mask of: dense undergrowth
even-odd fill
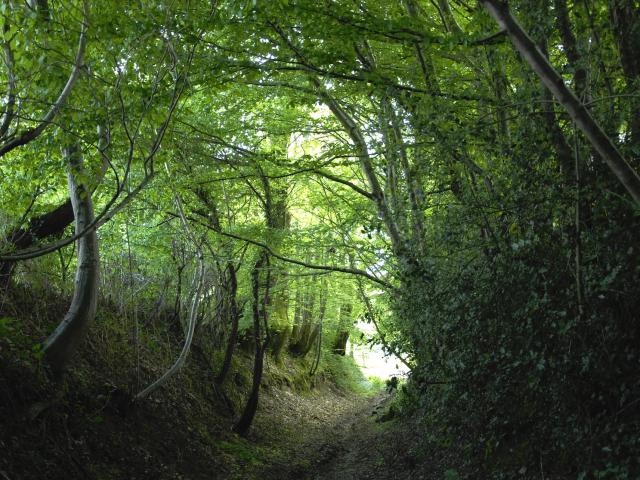
[[[640,357],[639,298],[640,270],[636,235],[638,220],[625,204],[612,208],[592,208],[581,246],[585,264],[576,272],[573,261],[575,240],[570,229],[541,202],[531,212],[531,228],[522,231],[522,238],[502,250],[475,256],[459,254],[431,264],[432,282],[414,281],[395,304],[401,326],[411,339],[419,364],[402,405],[415,412],[417,407],[424,420],[426,450],[445,447],[455,453],[457,468],[469,478],[634,479],[640,475]],[[450,214],[444,229],[453,230],[459,219]],[[576,275],[580,275],[582,300],[577,299]],[[513,222],[527,224],[527,216]],[[626,218],[619,224],[612,218]]]

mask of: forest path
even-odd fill
[[[373,412],[383,411],[384,404],[388,401],[388,396],[380,395],[362,403],[354,415],[339,417],[332,428],[335,435],[333,439],[325,437],[329,442],[321,445],[319,453],[321,454],[318,463],[308,470],[304,478],[311,480],[331,480],[336,479],[352,480],[384,478],[390,478],[381,472],[384,468],[384,445],[380,441],[380,432],[374,420],[378,417]]]
[[[400,432],[394,427],[393,422],[375,422],[379,415],[383,413],[391,397],[383,391],[368,397],[356,395],[343,396],[334,392],[325,392],[307,399],[303,398],[294,405],[288,404],[287,424],[281,426],[285,431],[270,438],[284,454],[280,461],[273,462],[257,473],[254,478],[288,480],[344,480],[428,478],[415,472],[407,456],[397,449]]]

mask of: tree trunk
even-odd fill
[[[263,371],[264,355],[264,346],[262,337],[261,318],[259,291],[259,278],[260,270],[266,258],[266,254],[262,254],[260,258],[256,263],[252,272],[253,314],[253,329],[255,349],[252,388],[244,410],[240,418],[234,426],[232,430],[242,436],[246,436],[249,430],[258,407],[260,386]],[[266,318],[267,313],[265,309],[262,313]]]
[[[44,357],[57,377],[63,372],[73,353],[83,338],[88,326],[94,319],[97,306],[99,267],[99,252],[96,231],[92,230],[78,240],[77,267],[73,299],[69,309],[63,320],[52,334],[48,337],[43,346]],[[82,153],[76,144],[63,150],[63,156],[68,163],[68,182],[71,202],[76,222],[76,232],[81,232],[94,220],[93,206],[90,191],[82,180],[84,174]]]
[[[64,231],[74,220],[74,212],[71,199],[67,200],[51,211],[30,220],[26,229],[18,226],[11,231],[7,238],[7,243],[17,250],[23,250],[31,246],[39,240],[49,237],[54,237],[62,235]],[[7,288],[16,265],[16,261],[5,260],[0,263],[0,291]],[[104,153],[109,143],[109,135],[106,127],[98,126],[98,151]],[[91,194],[100,185],[107,170],[108,164],[104,161],[99,175],[91,185]]]
[[[238,340],[239,320],[240,314],[238,310],[237,299],[237,276],[233,262],[228,262],[227,267],[229,281],[228,284],[229,291],[227,300],[229,304],[228,312],[231,320],[231,329],[225,352],[223,364],[219,373],[216,378],[216,383],[221,384],[224,382],[230,369],[233,356]]]
[[[285,350],[285,346],[289,343],[292,333],[292,329],[290,325],[286,325],[288,326],[283,327],[280,331],[274,332],[272,347],[272,352],[275,362],[279,365],[283,365],[283,359]]]
[[[187,328],[184,345],[178,357],[172,366],[158,379],[135,396],[135,401],[141,400],[147,397],[154,391],[166,383],[182,366],[186,360],[190,349],[197,321],[197,315],[200,301],[204,287],[205,273],[206,269],[201,246],[196,243],[192,236],[192,241],[196,244],[197,254],[197,270],[194,277],[193,288],[194,292],[190,307]],[[182,223],[188,235],[190,232],[182,207],[180,198],[176,195],[176,202]]]
[[[379,217],[385,224],[391,243],[393,251],[399,256],[404,255],[405,251],[400,231],[396,222],[392,215],[369,153],[369,146],[362,131],[354,119],[326,89],[318,78],[312,77],[311,81],[323,103],[328,107],[347,133],[356,148],[360,166],[370,188],[373,199],[377,208]]]
[[[349,338],[349,328],[351,325],[351,316],[353,308],[352,304],[348,303],[344,303],[341,307],[340,310],[339,329],[335,338],[332,349],[333,353],[345,356],[347,342]]]
[[[71,200],[68,200],[50,212],[37,217],[31,220],[27,228],[15,228],[8,236],[7,243],[18,250],[27,248],[31,246],[38,240],[50,236],[61,235],[64,231],[74,220],[74,212]],[[11,277],[15,268],[16,262],[12,261],[4,261],[0,263],[0,290],[6,289],[10,283]]]
[[[633,145],[640,143],[640,101],[635,94],[640,86],[640,59],[638,59],[638,52],[640,48],[640,15],[636,2],[625,0],[610,0],[610,12],[613,25],[612,33],[615,37],[625,78],[626,90],[629,95],[629,113],[628,118]]]
[[[290,345],[295,344],[299,339],[300,335],[300,331],[302,311],[302,291],[299,283],[296,288],[295,300],[294,317],[294,321],[291,334],[290,335]]]
[[[637,204],[640,204],[640,177],[626,161],[612,141],[605,133],[586,108],[569,88],[565,84],[563,79],[553,68],[510,12],[506,3],[499,0],[481,0],[485,7],[500,26],[507,31],[515,47],[554,96],[563,106],[592,145],[602,157],[614,174],[627,190]]]
[[[342,356],[346,355],[346,348],[349,337],[349,331],[341,331],[337,333],[332,350],[334,354],[342,355]]]
[[[191,346],[196,325],[198,308],[204,284],[205,266],[201,253],[199,253],[198,262],[198,269],[195,280],[195,289],[194,296],[191,303],[189,317],[189,321],[184,344],[180,354],[172,366],[159,378],[134,397],[136,401],[141,400],[147,397],[154,391],[166,383],[182,366],[186,360]]]
[[[237,278],[237,272],[238,268],[233,259],[233,248],[228,244],[224,244],[223,250],[227,258],[225,275],[221,275],[225,280],[227,284],[227,297],[223,300],[226,305],[223,310],[229,317],[231,324],[231,329],[225,350],[225,354],[222,366],[214,381],[219,385],[222,385],[226,378],[230,370],[233,356],[237,346],[239,338],[239,323],[241,312],[237,302],[237,291],[238,287]],[[222,233],[222,227],[217,205],[215,201],[205,189],[198,189],[194,192],[210,211],[205,215],[208,219],[212,229],[218,233]]]
[[[275,268],[269,270],[268,278],[270,285],[268,286],[269,292],[273,292],[272,297],[267,299],[268,304],[273,306],[270,318],[271,329],[265,333],[269,341],[269,347],[276,363],[281,364],[284,348],[288,343],[291,333],[288,312],[288,300],[289,296],[287,271],[284,266],[280,265]],[[289,230],[290,222],[290,216],[287,205],[287,185],[282,180],[274,181],[264,174],[260,168],[261,177],[264,191],[264,212],[267,229],[267,243],[272,250],[278,253],[282,242],[282,236]],[[284,143],[285,151],[288,144]]]
[[[300,324],[297,337],[294,342],[290,345],[290,351],[295,355],[304,357],[308,352],[310,348],[309,344],[311,335],[314,327],[313,316],[316,298],[315,293],[314,282],[312,282],[311,286],[307,291],[301,311],[301,315]]]

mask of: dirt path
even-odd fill
[[[371,397],[345,396],[331,390],[315,394],[308,398],[296,398],[294,403],[278,402],[276,394],[274,405],[265,405],[265,411],[272,413],[284,405],[287,410],[284,424],[270,437],[264,437],[260,440],[263,445],[275,445],[282,454],[279,459],[271,459],[270,464],[254,474],[258,479],[299,480],[429,479],[421,468],[416,469],[403,444],[402,430],[391,422],[377,423],[378,414],[383,412],[389,397],[383,392]]]
[[[387,396],[379,395],[360,405],[359,409],[351,416],[338,418],[333,427],[336,436],[333,442],[325,444],[321,450],[323,454],[315,467],[309,470],[303,478],[311,480],[358,480],[384,478],[389,478],[384,459],[384,444],[380,443],[381,432],[379,426],[375,422],[376,416],[372,415],[373,412],[381,411],[387,400]]]

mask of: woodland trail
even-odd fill
[[[428,479],[427,474],[416,472],[416,465],[406,453],[406,437],[394,422],[376,422],[391,398],[385,393],[380,393],[372,397],[350,396],[322,396],[299,403],[300,410],[292,412],[292,420],[306,418],[298,426],[297,432],[280,438],[280,448],[288,452],[281,462],[269,465],[264,471],[258,473],[255,478],[289,480],[356,480],[379,479]]]
[[[320,461],[315,468],[311,468],[307,473],[307,479],[312,480],[331,480],[336,479],[353,480],[383,478],[390,478],[387,471],[383,476],[386,466],[383,462],[384,456],[384,445],[380,441],[380,433],[376,427],[375,421],[376,417],[371,413],[381,411],[388,398],[383,396],[374,398],[366,403],[355,415],[347,417],[339,417],[332,428],[336,435],[335,442],[322,444]]]

